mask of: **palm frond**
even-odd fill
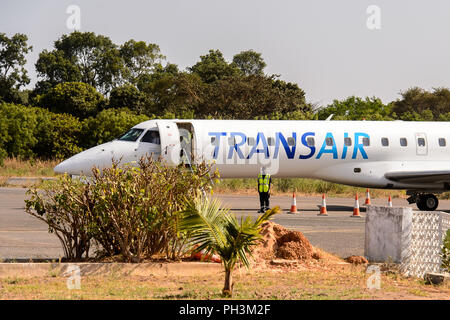
[[[226,239],[223,228],[225,224],[225,219],[228,214],[228,209],[221,207],[219,200],[199,197],[187,202],[187,208],[181,212],[181,219],[178,226],[180,231],[185,231],[190,232],[192,245],[200,245],[201,248],[209,251],[216,250],[225,245]]]

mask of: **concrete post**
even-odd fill
[[[393,207],[369,206],[367,211],[365,225],[365,255],[368,260],[372,262],[383,262],[404,263],[410,258],[410,248],[412,225],[412,208],[408,207]]]

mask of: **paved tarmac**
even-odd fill
[[[346,198],[331,198],[327,199],[328,216],[318,216],[321,197],[297,197],[298,214],[288,214],[292,198],[287,196],[272,196],[270,200],[270,206],[279,205],[283,212],[275,216],[273,221],[293,230],[302,231],[312,244],[341,257],[346,257],[350,255],[364,255],[365,209],[361,206],[361,218],[350,217],[353,211],[354,199]],[[26,189],[20,188],[0,188],[0,259],[15,259],[19,260],[40,259],[58,259],[63,253],[58,238],[53,234],[49,234],[46,224],[27,214],[24,209],[24,202]],[[255,217],[259,215],[257,211],[259,204],[258,196],[221,194],[216,196],[239,217],[249,215]],[[450,201],[440,201],[439,210],[450,210]],[[408,206],[407,201],[403,199],[393,199],[394,206]],[[386,205],[386,199],[372,199],[372,205]],[[360,199],[360,205],[364,204],[364,199]]]

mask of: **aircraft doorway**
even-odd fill
[[[180,160],[182,164],[183,162],[186,166],[190,166],[194,160],[194,147],[195,142],[194,135],[194,129],[191,123],[185,122],[180,123],[176,123],[179,130],[181,151],[180,149]]]
[[[426,156],[428,153],[427,141],[426,134],[424,133],[416,133],[416,151],[417,155],[421,155]]]

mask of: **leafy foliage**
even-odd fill
[[[251,247],[255,245],[260,238],[260,227],[262,223],[268,220],[275,214],[279,212],[279,208],[277,207],[267,211],[255,220],[250,217],[242,218],[239,223],[237,218],[226,209],[222,208],[218,200],[205,197],[198,197],[187,201],[187,208],[182,212],[183,216],[179,225],[179,229],[190,233],[190,241],[197,252],[204,250],[205,254],[217,254],[221,257],[225,272],[225,283],[222,293],[227,296],[231,296],[233,287],[232,272],[236,264],[240,261],[247,267],[249,267],[248,255],[251,255]]]
[[[262,57],[261,53],[258,53],[252,50],[246,50],[248,51],[243,51],[233,57],[233,62],[242,72],[245,76],[254,75],[263,75],[263,71],[267,64],[265,62]]]
[[[127,79],[130,84],[137,84],[139,80],[142,76],[151,74],[159,67],[161,62],[165,57],[160,52],[159,46],[155,44],[147,44],[143,41],[136,41],[132,39],[123,44],[120,48],[120,54],[123,60],[124,66],[124,78]]]
[[[144,115],[137,115],[125,108],[120,109],[107,109],[100,112],[94,117],[89,117],[82,122],[82,134],[80,140],[81,145],[83,148],[87,148],[110,141],[118,137],[127,131],[136,124],[150,119]]]
[[[63,245],[66,258],[70,260],[80,260],[83,256],[87,258],[92,239],[101,246],[100,256],[111,257],[119,253],[126,262],[138,262],[147,257],[151,257],[156,254],[165,254],[167,258],[179,259],[186,249],[187,234],[178,229],[179,211],[185,209],[185,198],[193,198],[210,189],[212,180],[216,179],[219,173],[211,171],[211,166],[202,163],[189,170],[183,167],[169,167],[149,157],[140,159],[138,167],[113,161],[113,167],[101,171],[93,167],[93,177],[83,183],[71,179],[66,175],[60,177],[56,183],[49,184],[42,192],[35,188],[30,189],[31,198],[26,201],[26,212],[47,223],[50,231],[56,233]]]
[[[47,224],[49,232],[55,234],[60,241],[63,248],[66,259],[70,261],[79,261],[83,258],[88,258],[91,241],[91,236],[89,230],[90,219],[92,212],[94,200],[89,190],[89,184],[85,184],[79,181],[74,181],[67,175],[63,175],[54,183],[45,185],[40,188],[33,188],[27,191],[31,199],[25,200],[26,206],[26,212]]]
[[[441,120],[440,117],[449,113],[450,111],[450,89],[446,88],[437,88],[430,92],[417,87],[413,87],[401,93],[402,99],[394,102],[393,110],[401,119],[408,120],[424,120]]]
[[[442,267],[446,272],[450,272],[450,229],[448,229],[446,233],[446,236],[444,240],[442,251]]]
[[[109,100],[109,107],[114,108],[127,108],[139,114],[143,113],[147,109],[146,107],[149,102],[146,95],[133,85],[127,84],[122,86],[112,89]]]
[[[375,97],[363,99],[359,97],[352,96],[342,101],[336,100],[325,108],[319,110],[318,115],[319,119],[323,120],[327,118],[332,114],[334,120],[392,120],[391,113],[392,106],[390,104],[386,105],[379,99]]]
[[[188,69],[194,73],[199,75],[203,82],[207,83],[211,83],[215,81],[238,75],[240,73],[240,69],[236,65],[228,63],[223,56],[223,54],[218,50],[209,50],[209,53],[200,57],[200,61],[193,66]]]
[[[51,51],[44,50],[39,56],[36,67],[39,76],[52,87],[59,83],[79,81],[91,85],[99,91],[104,93],[109,92],[120,75],[121,70],[123,66],[117,46],[106,36],[97,35],[92,32],[81,32],[75,31],[68,35],[64,35],[54,43],[55,49]]]
[[[35,133],[38,141],[32,149],[34,155],[38,156],[45,159],[65,159],[73,155],[82,151],[82,147],[80,145],[80,137],[82,133],[82,123],[74,116],[67,114],[55,114],[43,109],[35,108],[38,122]]]
[[[71,114],[81,119],[83,119],[87,117],[96,115],[105,103],[103,96],[95,90],[95,88],[85,83],[79,82],[66,82],[57,85],[51,89],[41,98],[40,103],[42,106],[47,108],[56,113],[66,113]]]
[[[38,120],[36,116],[35,109],[16,105],[3,103],[0,107],[0,155],[7,155],[13,157],[27,158],[34,155],[32,149],[38,142],[38,138],[34,134],[38,125]]]
[[[32,47],[27,45],[28,38],[26,35],[17,33],[9,39],[5,33],[0,33],[0,101],[20,103],[22,100],[19,93],[19,88],[29,83],[30,80],[24,67],[26,63],[25,55],[32,50]]]

